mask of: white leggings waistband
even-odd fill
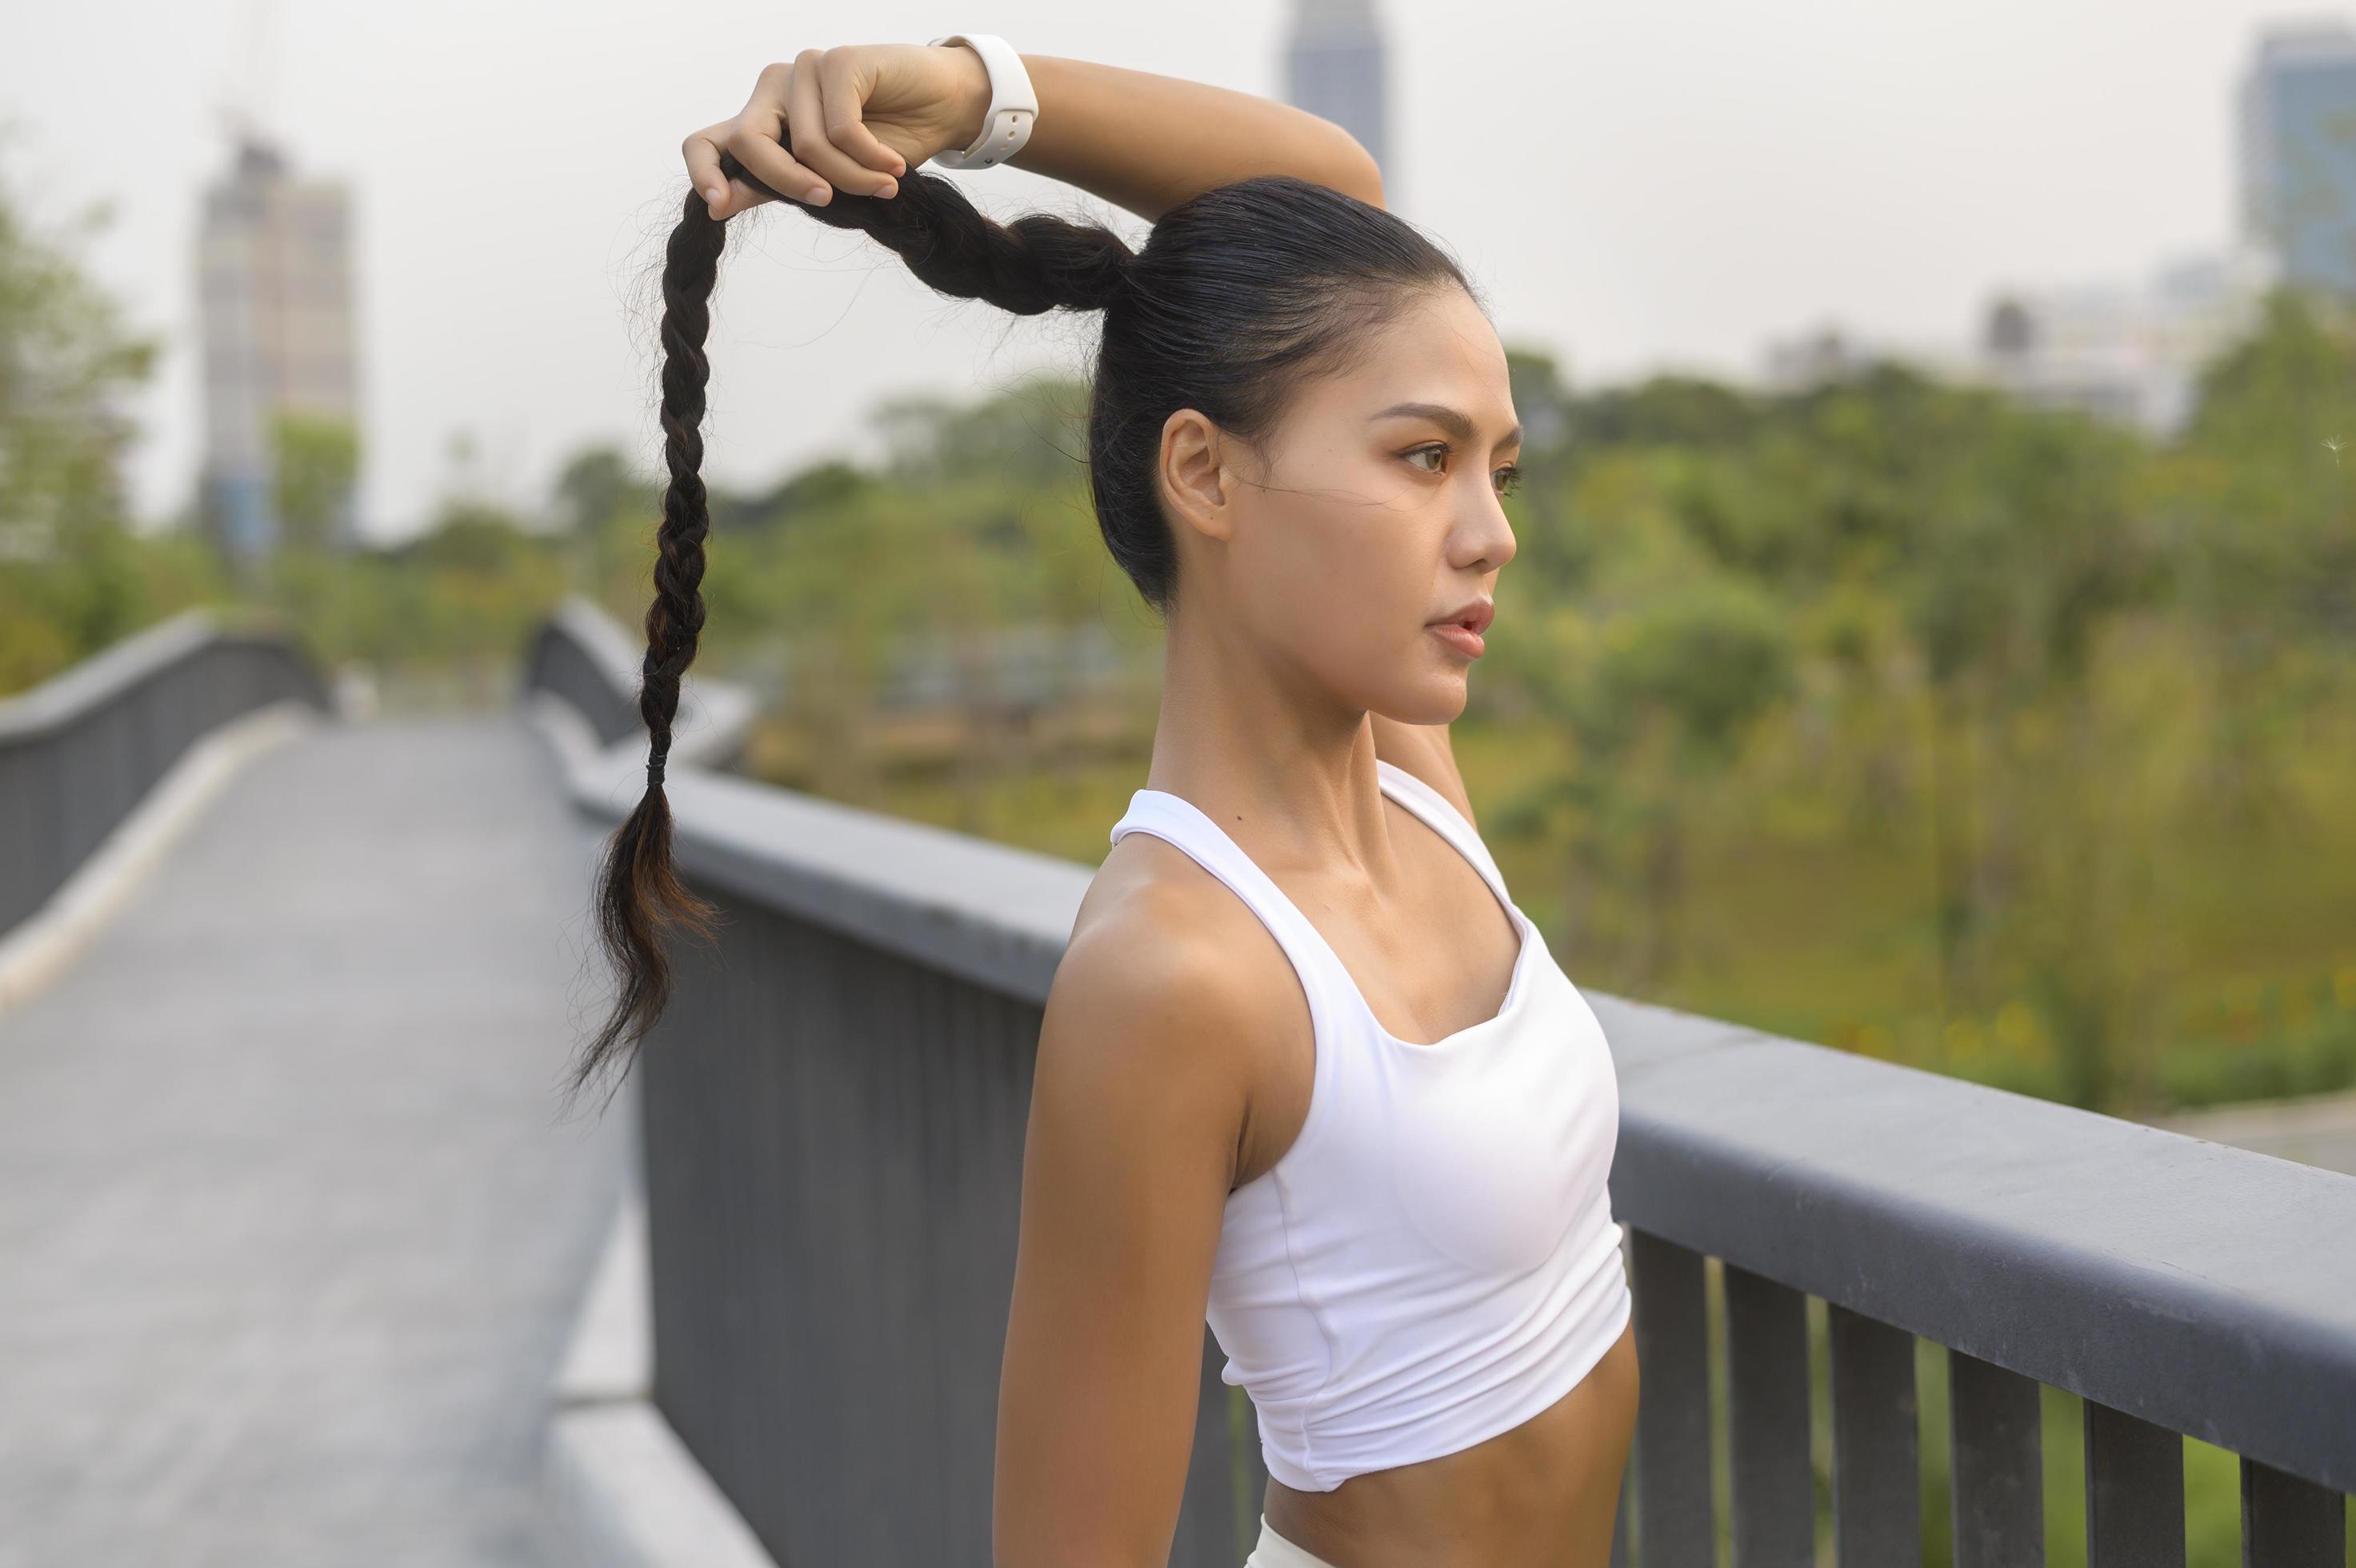
[[[1262,1514],[1259,1537],[1242,1568],[1336,1568],[1333,1564],[1275,1531]]]

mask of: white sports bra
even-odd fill
[[[1226,1360],[1221,1376],[1252,1398],[1268,1472],[1297,1490],[1331,1491],[1350,1477],[1456,1452],[1524,1423],[1574,1388],[1622,1334],[1632,1306],[1605,1184],[1616,1145],[1619,1101],[1613,1068],[1599,1021],[1508,894],[1494,862],[1469,822],[1421,779],[1378,759],[1379,788],[1465,855],[1505,905],[1523,944],[1499,1013],[1430,1045],[1402,1041],[1384,1029],[1333,950],[1294,905],[1205,812],[1168,791],[1139,789],[1110,839],[1142,830],[1178,846],[1236,892],[1268,928],[1293,963],[1308,999],[1316,1046],[1311,1103],[1296,1140],[1271,1169],[1228,1194],[1205,1316]]]

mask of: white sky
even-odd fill
[[[2232,233],[2232,95],[2261,24],[2319,15],[2257,0],[1472,0],[1438,7],[1377,0],[1392,44],[1393,207],[1445,241],[1484,283],[1506,340],[1548,347],[1589,386],[1668,366],[1748,377],[1766,343],[1831,321],[1871,340],[1959,344],[1998,286],[2144,279],[2156,264],[2218,246]],[[46,220],[110,198],[118,217],[86,253],[96,273],[168,344],[158,378],[135,409],[147,433],[134,458],[138,510],[158,520],[187,497],[198,456],[192,248],[199,188],[227,157],[217,106],[242,95],[290,146],[298,170],[344,176],[356,186],[367,527],[382,538],[412,532],[454,478],[453,434],[471,431],[479,453],[468,482],[530,506],[580,443],[610,437],[655,468],[653,322],[631,311],[684,188],[680,138],[739,109],[761,65],[808,47],[995,30],[1023,51],[1104,60],[1273,95],[1280,90],[1283,0],[1205,0],[1170,8],[1045,0],[865,0],[854,9],[636,0],[121,0],[19,10],[0,49],[0,119],[19,124],[5,166]],[[828,449],[855,449],[873,399],[915,387],[970,394],[1044,361],[1079,371],[1094,317],[1027,322],[932,295],[878,247],[778,209],[723,261],[706,473],[718,483],[763,484]],[[1008,167],[953,177],[997,215],[1083,201],[1072,189]]]

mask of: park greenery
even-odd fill
[[[2336,300],[2279,289],[2249,335],[2206,367],[2190,423],[2169,441],[1886,363],[1805,389],[1768,394],[1680,375],[1586,390],[1540,349],[1510,353],[1526,479],[1508,504],[1519,545],[1455,743],[1483,823],[1521,901],[1580,983],[2084,1105],[2132,1112],[2356,1085],[2356,319]],[[1084,384],[1045,373],[968,401],[905,396],[874,412],[881,457],[810,462],[763,489],[713,490],[703,669],[748,682],[768,699],[753,766],[769,779],[1093,862],[1145,765],[1153,723],[1160,631],[1103,551],[1087,499]],[[124,396],[151,374],[157,349],[80,270],[71,236],[40,233],[0,191],[0,691],[19,689],[188,604],[258,607],[293,621],[324,667],[374,671],[389,699],[498,701],[534,623],[562,593],[587,593],[634,626],[648,596],[657,481],[617,444],[576,452],[537,507],[456,490],[400,543],[348,541],[337,518],[364,455],[349,427],[291,413],[275,428],[281,546],[247,567],[216,552],[200,506],[163,529],[135,528],[123,493]]]

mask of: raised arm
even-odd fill
[[[1207,1298],[1227,1193],[1237,1172],[1248,1094],[1241,1048],[1268,1026],[1237,977],[1237,965],[1202,934],[1204,922],[1181,909],[1165,918],[1135,918],[1138,908],[1170,893],[1149,887],[1130,894],[1123,909],[1081,926],[1058,967],[1044,1013],[1024,1146],[1018,1248],[999,1393],[993,1501],[995,1568],[1162,1568],[1173,1540],[1196,1423]]]
[[[836,188],[888,199],[899,174],[945,150],[968,146],[981,133],[991,96],[987,70],[977,52],[962,45],[867,44],[809,48],[761,69],[751,97],[735,115],[690,134],[680,147],[691,182],[723,220],[770,199],[767,193],[723,172],[723,155],[733,155],[750,175],[784,198],[824,205]],[[1341,127],[1296,107],[1183,79],[1061,57],[1022,55],[1040,104],[1032,134],[1010,164],[1079,187],[1151,220],[1205,190],[1258,175],[1290,174],[1381,205],[1380,172],[1370,155]],[[792,153],[782,145],[790,124]]]
[[[1301,109],[1243,92],[1178,78],[1078,59],[1025,53],[1021,57],[1039,100],[1033,134],[1008,164],[1075,185],[1151,220],[1202,191],[1257,175],[1285,174],[1313,181],[1381,205],[1379,169],[1365,148],[1342,127]],[[943,46],[961,57],[971,105],[960,147],[980,133],[991,92],[980,57],[961,46]]]

